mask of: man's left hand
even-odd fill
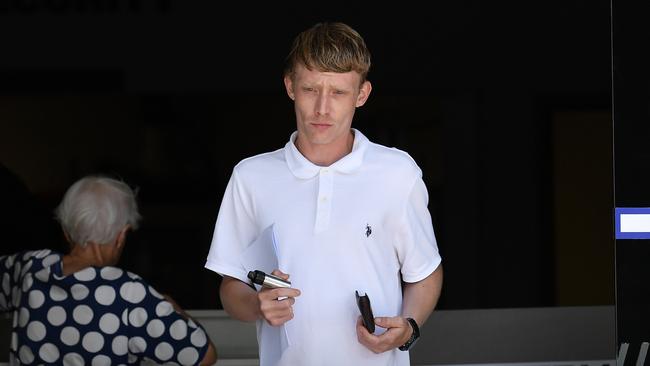
[[[378,354],[390,350],[394,349],[405,344],[412,335],[413,329],[407,320],[402,317],[399,316],[395,317],[375,317],[375,325],[388,329],[383,334],[377,335],[371,334],[364,326],[361,317],[358,318],[356,328],[358,341],[373,352]]]

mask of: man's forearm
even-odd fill
[[[234,318],[243,321],[255,321],[261,318],[260,311],[259,300],[257,296],[257,292],[246,284],[234,278],[225,276],[222,281],[220,288],[220,297],[225,311]]]
[[[412,318],[420,325],[424,324],[435,307],[440,296],[442,285],[442,264],[436,270],[423,280],[413,283],[405,283],[404,286],[402,316]]]

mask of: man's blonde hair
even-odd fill
[[[344,23],[335,22],[333,23],[318,23],[309,29],[302,32],[295,38],[285,66],[284,74],[288,76],[292,75],[297,65],[302,64],[310,70],[314,69],[324,72],[335,72],[342,73],[355,71],[361,75],[361,82],[365,82],[371,63],[371,55],[359,33]]]

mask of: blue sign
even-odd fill
[[[616,239],[650,239],[650,207],[643,208],[615,208],[615,235]]]

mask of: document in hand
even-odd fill
[[[270,274],[273,270],[278,269],[278,253],[275,232],[273,223],[270,226],[263,230],[256,240],[251,243],[243,252],[240,261],[246,272],[251,271],[260,270],[266,273]],[[260,347],[269,350],[264,353],[271,359],[275,359],[279,360],[282,354],[277,353],[279,350],[284,351],[290,344],[287,332],[285,325],[277,327],[273,327],[263,320],[257,320],[258,343],[260,339],[275,340],[279,341],[279,347],[268,342],[264,344],[260,343]],[[254,284],[255,288],[259,291],[262,286]]]
[[[274,229],[274,223],[262,231],[262,232],[255,241],[250,244],[243,252],[240,261],[246,272],[258,270],[271,274],[273,270],[278,269],[278,264],[277,247]],[[259,291],[262,286],[255,284],[256,289]]]

